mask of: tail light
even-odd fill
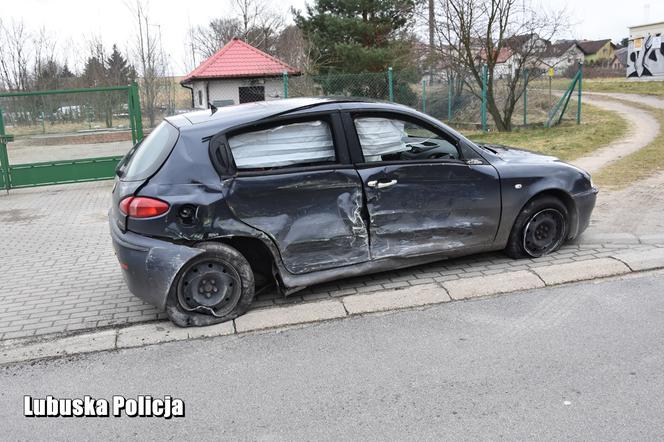
[[[167,212],[169,208],[169,204],[163,201],[154,198],[146,197],[134,197],[130,196],[123,199],[119,204],[119,208],[122,213],[131,217],[138,218],[147,218],[161,215]]]

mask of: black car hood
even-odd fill
[[[495,144],[483,143],[475,143],[479,146],[489,150],[505,162],[514,163],[523,163],[527,164],[536,163],[560,162],[560,159],[556,157],[535,152],[524,149]]]

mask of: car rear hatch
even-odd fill
[[[155,128],[144,140],[133,147],[120,162],[116,170],[116,176],[112,194],[112,204],[110,212],[111,221],[116,223],[122,231],[126,231],[127,215],[120,210],[121,201],[134,196],[161,167],[170,154],[179,137],[179,130],[168,121],[164,121]]]

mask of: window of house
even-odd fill
[[[201,105],[203,104],[203,97],[202,92],[200,89],[198,92],[198,104]]]
[[[355,125],[365,162],[426,160],[437,159],[459,159],[460,156],[456,147],[452,142],[426,128],[404,120],[379,117],[355,118]]]
[[[335,148],[331,131],[327,123],[323,121],[308,121],[281,125],[263,130],[248,132],[233,136],[228,139],[228,143],[238,170],[255,170],[275,168],[290,166],[310,166],[336,162]]]

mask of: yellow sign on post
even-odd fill
[[[553,77],[554,75],[554,70],[551,66],[548,70],[548,75],[549,77]]]

